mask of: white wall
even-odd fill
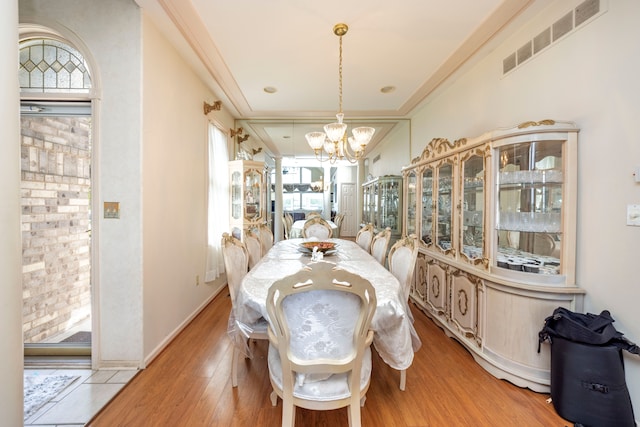
[[[0,53],[5,59],[0,67],[0,84],[3,88],[3,95],[0,101],[0,115],[2,122],[0,129],[0,180],[3,184],[0,188],[0,237],[0,299],[0,352],[2,359],[0,366],[0,417],[3,425],[19,426],[23,424],[23,374],[22,315],[22,249],[20,229],[20,158],[18,64],[16,49],[18,42],[18,5],[16,0],[11,0],[3,3],[0,19]]]
[[[97,161],[93,165],[94,188],[93,196],[98,198],[97,225],[95,223],[93,238],[98,240],[98,247],[94,257],[92,276],[95,296],[98,306],[93,308],[98,321],[99,332],[94,335],[94,366],[139,366],[143,356],[142,335],[142,249],[141,122],[141,17],[139,8],[130,0],[86,0],[20,0],[20,22],[34,22],[57,30],[70,40],[80,40],[89,51],[83,54],[93,59],[92,80],[100,86],[102,95],[97,103],[98,115],[94,125],[94,142],[93,153]],[[102,219],[102,201],[120,202],[121,219]]]
[[[387,175],[401,175],[401,171],[402,167],[408,165],[412,158],[416,156],[410,152],[411,147],[410,120],[398,121],[398,123],[389,133],[382,142],[378,145],[367,155],[368,163],[368,169],[367,173],[375,177]],[[374,163],[373,160],[379,155],[379,160]]]
[[[143,367],[197,312],[224,284],[224,279],[204,285],[206,242],[206,207],[207,119],[202,112],[203,102],[215,99],[166,40],[165,41],[132,0],[20,0],[20,21],[36,23],[55,29],[71,40],[82,43],[93,62],[92,77],[101,90],[94,130],[95,145],[94,150],[94,196],[100,199],[94,236],[98,243],[94,255],[93,283],[97,304],[93,308],[99,319],[93,356],[95,367]],[[102,201],[120,201],[121,219],[102,219]],[[225,111],[209,114],[226,128],[233,127],[233,120]],[[195,286],[196,276],[200,276],[200,285]]]
[[[636,0],[609,0],[607,12],[552,45],[507,76],[502,77],[502,60],[577,5],[581,0],[552,2],[544,12],[521,27],[503,43],[432,98],[412,118],[413,153],[418,154],[433,137],[444,137],[453,140],[463,137],[472,137],[499,127],[510,127],[528,120],[552,119],[574,121],[579,127],[579,159],[577,284],[586,290],[585,311],[597,312],[608,308],[616,320],[615,326],[634,342],[640,342],[638,260],[640,245],[640,227],[626,227],[626,209],[628,204],[640,204],[640,184],[634,182],[632,172],[640,163],[640,144],[636,135],[640,109],[640,27],[636,24],[640,13],[640,3]],[[636,412],[640,410],[640,358],[625,355],[626,377]]]
[[[203,102],[215,98],[148,18],[143,17],[143,190],[143,217],[144,231],[143,242],[144,288],[144,358],[153,357],[173,336],[226,282],[223,277],[213,283],[204,284],[207,241],[207,156],[208,120],[203,113]],[[226,130],[233,127],[233,119],[223,110],[210,113],[209,117],[223,124]]]

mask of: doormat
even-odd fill
[[[44,405],[60,393],[80,377],[69,375],[45,375],[29,374],[25,372],[24,377],[24,420],[26,420],[40,409]]]
[[[80,331],[68,337],[61,341],[59,342],[63,342],[86,343],[90,343],[91,341],[91,332],[89,331]]]

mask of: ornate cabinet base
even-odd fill
[[[480,271],[472,273],[430,256],[421,251],[418,256],[411,298],[416,305],[442,328],[447,335],[457,340],[468,349],[478,364],[496,377],[538,392],[549,392],[550,378],[550,354],[548,346],[543,346],[538,354],[538,332],[542,326],[541,320],[550,315],[556,307],[562,306],[575,311],[582,311],[582,292],[579,288],[527,286],[517,287],[512,283],[507,284],[501,283]]]

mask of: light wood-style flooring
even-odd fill
[[[232,350],[226,332],[231,303],[226,289],[143,371],[136,376],[88,425],[93,427],[138,426],[227,426],[250,427],[280,426],[281,422],[282,401],[272,408],[269,398],[270,387],[266,354],[268,345],[266,341],[256,341],[255,356],[240,363],[238,388],[232,388],[230,375]],[[559,427],[572,425],[556,414],[552,404],[546,402],[548,395],[536,393],[495,378],[480,367],[462,345],[446,336],[436,324],[412,305],[416,329],[423,343],[408,371],[406,391],[398,390],[399,373],[388,366],[374,353],[372,381],[362,413],[362,425],[391,427],[412,426],[486,426]],[[323,412],[298,409],[296,415],[296,426],[348,426],[347,409]]]

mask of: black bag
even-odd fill
[[[628,340],[613,327],[613,319],[608,311],[602,311],[600,315],[575,313],[560,306],[554,311],[553,315],[546,318],[544,327],[539,333],[539,353],[541,343],[547,341],[551,343],[551,396],[554,407],[560,416],[579,425],[591,427],[635,427],[633,410],[625,379],[622,349],[640,355],[640,348]]]

